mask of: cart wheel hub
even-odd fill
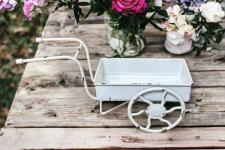
[[[160,105],[161,104],[154,104],[150,106],[149,106],[146,113],[147,113],[147,115],[153,119],[155,119],[162,118],[166,113],[166,108],[165,107]]]

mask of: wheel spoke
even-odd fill
[[[146,127],[146,129],[149,129],[151,126],[151,119],[152,118],[148,117],[148,123]]]
[[[141,100],[149,105],[150,105],[154,104],[149,100],[146,99],[142,96],[140,96],[140,98]]]
[[[165,98],[168,92],[165,90],[164,91],[162,95],[161,100],[162,100],[161,105],[164,106],[166,102],[166,99]]]
[[[134,113],[130,114],[133,116],[137,116],[142,114],[146,111],[145,110],[141,110],[141,111]]]
[[[177,107],[172,107],[172,108],[166,111],[166,114],[170,113],[176,110],[181,110],[183,108],[180,106],[175,106]]]
[[[161,118],[159,118],[160,121],[165,123],[169,126],[173,124],[169,121],[165,119]]]

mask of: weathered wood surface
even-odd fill
[[[164,50],[163,43],[165,39],[165,34],[156,31],[148,27],[146,33],[147,44],[146,49],[140,58],[170,58],[174,57],[179,58],[185,58],[191,71],[194,82],[191,101],[187,105],[189,111],[179,126],[180,127],[166,133],[160,134],[147,134],[135,129],[128,119],[126,107],[124,107],[119,110],[103,116],[98,113],[98,103],[87,96],[85,92],[78,68],[74,65],[72,61],[58,61],[31,63],[27,65],[14,100],[1,137],[0,138],[0,145],[4,142],[6,146],[10,146],[12,143],[20,148],[34,149],[49,148],[144,148],[168,147],[172,148],[176,147],[197,148],[225,148],[225,116],[225,51],[217,51],[203,52],[199,58],[195,58],[195,53],[183,56],[177,56],[169,54]],[[43,32],[43,37],[79,37],[86,43],[90,50],[91,61],[94,71],[95,71],[100,58],[111,55],[111,50],[107,43],[106,34],[106,28],[104,24],[95,24],[101,22],[102,18],[92,18],[78,27],[74,27],[74,21],[69,12],[57,12],[50,16]],[[65,42],[61,43],[44,43],[40,44],[35,57],[63,55],[73,55],[77,47],[74,43]],[[88,72],[85,53],[81,52],[79,56],[85,69],[87,76]],[[88,83],[92,92],[96,92],[88,77]],[[171,120],[175,119],[177,114],[169,116]],[[114,103],[110,103],[105,105],[108,107],[115,105]],[[160,125],[157,121],[154,125]],[[144,118],[139,118],[141,122]],[[57,18],[60,16],[61,20]]]
[[[225,147],[225,127],[207,127],[205,128],[177,128],[169,132],[163,134],[161,133],[157,133],[151,134],[145,133],[133,128],[79,128],[79,130],[74,128],[36,128],[35,130],[32,128],[6,129],[2,129],[2,137],[0,141],[0,146],[4,145],[3,149],[4,148],[11,148],[16,144],[18,149],[63,149],[79,148],[96,149],[100,148],[105,149],[112,148],[116,149],[121,148],[139,148],[137,149],[146,148],[162,148],[166,147],[174,150],[174,147],[181,148],[185,148],[189,147],[193,148],[198,147],[211,149]],[[12,143],[8,143],[8,139],[12,139],[14,141]]]
[[[77,127],[128,127],[126,126],[132,127],[133,126],[130,122],[127,116],[127,108],[125,107],[121,108],[119,111],[115,111],[110,114],[102,116],[98,112],[99,107],[98,103],[88,97],[85,92],[84,88],[80,87],[51,87],[47,87],[24,88],[18,90],[18,92],[6,123],[6,127]],[[185,117],[179,126],[221,126],[225,124],[225,107],[224,94],[225,88],[194,88],[192,94],[192,101],[187,104],[187,108],[191,110]],[[105,104],[106,107],[109,107],[115,104]],[[169,116],[172,121],[176,115],[174,116]],[[94,88],[91,90],[94,91]]]

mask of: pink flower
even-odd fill
[[[36,6],[40,7],[44,5],[45,0],[25,0],[24,2],[23,11],[25,16],[30,20],[32,19],[32,12],[35,6]]]
[[[32,19],[32,11],[34,8],[34,6],[31,0],[25,0],[24,2],[23,11],[25,16],[30,20]]]
[[[162,28],[165,29],[169,28],[170,24],[167,20],[166,22],[162,23]]]
[[[0,12],[8,11],[12,11],[15,7],[17,4],[18,3],[14,0],[0,0]]]
[[[129,14],[134,14],[141,13],[147,10],[148,6],[148,5],[145,0],[112,0],[112,10],[114,10],[118,12],[123,13],[125,16]]]

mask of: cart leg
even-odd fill
[[[99,110],[100,108],[100,114],[103,115],[107,114],[125,105],[129,103],[128,102],[124,102],[120,104],[105,111],[103,111],[103,101],[98,102],[100,103],[99,107],[100,106]]]

